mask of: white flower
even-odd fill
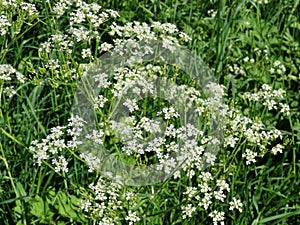
[[[212,9],[211,9],[207,11],[208,15],[212,17],[213,18],[217,15],[217,11],[215,11]]]
[[[272,64],[276,67],[277,67],[282,63],[278,60],[277,60]]]
[[[74,37],[74,39],[75,37],[77,42],[84,41],[90,41],[92,38],[92,31],[87,30],[82,27],[77,28],[73,27],[72,27],[67,31]]]
[[[80,206],[81,210],[84,210],[85,212],[89,212],[89,210],[92,205],[91,201],[89,200],[82,200],[80,201],[81,207]]]
[[[182,218],[185,219],[188,217],[190,217],[191,219],[193,212],[197,211],[196,210],[196,207],[193,207],[192,204],[186,204],[188,205],[184,206],[181,207],[182,211]]]
[[[178,114],[173,106],[169,107],[166,107],[161,110],[163,111],[158,112],[157,115],[164,114],[164,118],[167,120],[173,118],[177,118],[181,115]]]
[[[24,75],[19,72],[10,65],[8,64],[4,64],[0,65],[0,80],[8,81],[12,80],[14,75],[16,76],[17,80],[21,82],[22,83],[24,83],[26,79]]]
[[[187,42],[191,40],[192,40],[188,35],[182,32],[179,33],[179,38],[180,36],[183,40],[183,41]]]
[[[82,52],[82,57],[83,59],[88,58],[92,58],[92,54],[91,49],[87,48],[89,49],[83,49]]]
[[[212,203],[211,198],[212,200],[212,193],[205,193],[204,196],[205,197],[201,199],[199,196],[196,196],[197,201],[198,200],[202,199],[201,200],[198,205],[201,207],[203,207],[206,211],[208,208]]]
[[[14,86],[8,86],[10,87],[6,87],[3,92],[6,94],[7,94],[8,97],[11,98],[17,93],[15,89],[14,90]]]
[[[67,127],[63,126],[55,126],[57,127],[52,127],[50,130],[51,132],[48,136],[47,138],[49,139],[56,140],[62,138],[60,137],[64,134],[63,130]]]
[[[276,72],[278,75],[281,75],[286,72],[286,67],[278,60],[277,60],[273,63],[273,67],[270,69],[270,73],[273,74]]]
[[[65,158],[65,157],[61,155],[58,157],[58,161],[55,157],[52,161],[52,163],[55,167],[55,172],[60,172],[60,171],[64,172],[68,172],[68,168],[67,167],[68,163]]]
[[[32,146],[30,146],[30,149],[35,152],[33,156],[33,157],[35,160],[35,164],[38,164],[38,166],[41,166],[42,162],[42,160],[46,160],[50,157],[49,156],[47,153],[47,148],[38,148],[39,146],[38,147],[37,145],[37,149]]]
[[[213,224],[215,225],[219,225],[218,224],[224,225],[224,222],[223,222],[225,218],[224,216],[225,214],[224,212],[220,212],[216,210],[215,210],[209,214],[209,218],[210,216],[213,220]],[[221,223],[218,223],[219,222]]]
[[[281,112],[288,116],[290,113],[290,109],[289,105],[281,103],[279,103],[279,105],[281,108],[280,112]]]
[[[103,51],[104,52],[108,51],[113,48],[113,45],[106,42],[105,42],[101,44],[99,48],[99,50]]]
[[[5,35],[7,32],[9,26],[11,26],[11,24],[8,20],[6,15],[0,15],[0,36]]]
[[[98,97],[97,95],[93,101],[94,101],[94,109],[96,109],[103,108],[105,103],[109,100],[102,95],[98,95]]]
[[[77,115],[74,116],[73,114],[69,120],[68,118],[68,127],[72,127],[77,128],[83,127],[86,122],[86,120],[85,122],[82,118]]]
[[[130,140],[121,148],[123,152],[124,152],[128,155],[130,155],[133,153],[131,152],[136,152],[140,154],[144,154],[144,152],[143,145],[139,143],[136,139],[131,139],[133,140]]]
[[[34,4],[29,3],[25,2],[21,2],[21,7],[24,11],[28,12],[29,16],[31,16],[38,12]]]
[[[239,212],[242,212],[242,208],[243,204],[242,205],[241,200],[237,199],[234,197],[233,197],[232,201],[229,202],[230,208],[229,206],[229,210],[231,210],[231,211],[235,209],[239,210]]]
[[[129,210],[128,213],[128,214],[125,219],[125,220],[129,221],[129,225],[133,225],[135,221],[136,222],[141,220],[140,219],[137,215],[137,213],[132,211],[133,210]]]
[[[248,62],[249,61],[249,57],[247,55],[243,60],[244,62]]]
[[[111,82],[108,81],[108,79],[109,75],[105,73],[100,73],[102,74],[98,74],[94,75],[94,79],[97,84],[98,82],[98,88],[105,88],[109,87],[110,84],[111,86]]]
[[[50,59],[52,60],[48,60],[48,61],[45,65],[46,68],[51,70],[55,70],[59,68],[60,67],[58,59]]]
[[[90,153],[86,154],[82,153],[81,152],[80,157],[86,161],[89,167],[88,173],[89,172],[93,172],[97,167],[98,166],[100,165],[100,159]]]
[[[214,191],[214,195],[215,199],[220,200],[222,202],[224,202],[224,200],[226,197],[226,195],[222,192],[224,191],[220,190],[218,191]]]
[[[139,109],[139,108],[136,102],[137,102],[136,99],[126,99],[126,101],[122,104],[125,106],[129,109],[130,112],[132,112]]]
[[[92,134],[88,134],[87,133],[86,138],[92,140],[96,143],[102,145],[103,143],[102,138],[104,134],[105,133],[101,130],[94,130],[93,129]]]
[[[170,124],[167,128],[166,126],[165,135],[168,136],[176,137],[177,130],[176,129],[174,125],[172,124]]]
[[[216,155],[213,154],[209,152],[205,152],[204,155],[206,158],[206,163],[213,165],[214,165],[214,163],[216,159]]]
[[[257,156],[257,153],[250,150],[251,149],[246,149],[246,152],[241,155],[243,156],[241,157],[246,158],[246,165],[248,165],[252,163],[255,163],[256,161],[255,157]]]
[[[284,98],[284,96],[286,93],[286,91],[282,89],[277,89],[279,90],[274,90],[272,94],[275,98],[280,98],[280,99]]]
[[[183,192],[183,194],[188,196],[188,198],[193,198],[197,191],[197,188],[195,187],[191,187],[189,186],[187,187],[185,192]]]
[[[176,170],[173,175],[173,178],[176,179],[181,178],[180,170]]]
[[[54,6],[53,5],[53,9],[54,15],[55,13],[57,17],[59,17],[63,15],[70,5],[71,5],[72,1],[66,0],[61,0],[57,2],[56,2]]]
[[[203,183],[202,183],[198,185],[200,189],[200,192],[205,193],[209,192],[210,190],[211,192],[211,187],[205,182]]]
[[[240,138],[235,137],[231,135],[227,137],[226,137],[224,141],[224,147],[231,146],[229,147],[234,148],[236,144],[239,139]]]
[[[263,105],[268,107],[268,110],[277,109],[278,107],[278,101],[281,108],[281,112],[286,113],[284,114],[289,115],[290,108],[289,107],[287,104],[280,103],[279,100],[284,98],[286,91],[282,89],[274,90],[268,85],[267,84],[263,84],[260,90],[256,93],[244,93],[243,96],[244,99],[248,99],[250,101],[254,101],[258,102],[259,101],[263,101],[262,103]]]
[[[276,146],[271,149],[272,154],[277,155],[278,151],[280,153],[282,153],[283,147],[281,144],[277,144]]]
[[[201,172],[201,175],[200,173],[199,178],[203,180],[205,182],[209,182],[207,181],[213,180],[212,174],[209,172]]]
[[[263,105],[268,107],[268,110],[277,109],[277,103],[273,100],[271,100],[267,99],[264,103],[263,101]]]
[[[227,184],[225,180],[217,180],[217,186],[221,188],[220,189],[221,191],[225,190],[229,192],[230,190],[228,182]]]
[[[152,120],[146,117],[142,117],[140,120],[140,121],[137,126],[144,129],[148,132],[153,133],[157,133],[161,131],[160,124],[160,122],[155,120]]]

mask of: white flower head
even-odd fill
[[[241,201],[242,200],[236,199],[234,196],[232,200],[232,201],[229,202],[230,208],[229,206],[229,210],[231,210],[231,211],[235,209],[236,209],[240,212],[242,212],[242,209],[243,205]]]
[[[130,98],[126,99],[124,103],[122,104],[125,106],[129,109],[130,112],[132,112],[139,109],[138,105],[137,104],[137,100],[135,99],[128,99]]]
[[[257,153],[250,150],[251,149],[246,149],[246,152],[241,155],[243,156],[241,157],[246,158],[246,165],[248,165],[252,163],[255,163],[256,161]]]

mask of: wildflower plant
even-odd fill
[[[266,20],[254,17],[253,10],[263,18],[270,16],[260,11],[271,5],[270,1],[235,1],[231,8],[211,1],[198,12],[204,17],[191,32],[188,26],[181,26],[187,18],[183,17],[176,25],[167,21],[157,21],[151,11],[156,12],[167,5],[152,4],[141,1],[136,12],[141,20],[128,20],[123,11],[118,12],[107,8],[95,1],[70,0],[44,1],[21,1],[12,0],[0,2],[0,141],[1,163],[0,184],[10,181],[11,185],[0,186],[0,193],[11,193],[9,198],[1,198],[0,218],[7,224],[13,222],[17,224],[39,223],[44,224],[154,224],[257,224],[277,220],[280,216],[270,216],[274,211],[266,212],[262,204],[263,198],[255,177],[265,186],[260,189],[284,197],[279,188],[286,192],[286,187],[269,185],[275,180],[267,176],[260,178],[265,170],[263,163],[289,156],[291,147],[296,140],[296,131],[286,131],[288,124],[292,126],[297,104],[289,100],[290,92],[282,83],[297,79],[293,73],[297,70],[288,59],[276,57],[272,44],[248,42],[263,35]],[[216,44],[204,58],[216,61],[205,64],[195,51],[191,50],[197,41],[202,53],[212,43]],[[286,212],[282,217],[297,214],[295,203],[291,202],[291,207],[281,205],[280,212]],[[293,148],[293,162],[289,171],[296,176],[296,154]],[[11,169],[9,163],[19,154],[20,163]],[[223,20],[227,21],[222,28],[222,32],[216,34],[214,24],[220,25]],[[183,3],[176,1],[175,11],[187,9]],[[190,24],[194,23],[193,10],[188,9]],[[20,173],[28,183],[17,180],[14,176]],[[139,13],[141,9],[149,14],[148,20]],[[191,2],[189,6],[194,10],[201,6]],[[271,28],[269,36],[276,35],[275,31]],[[229,26],[241,36],[230,32]],[[122,6],[129,6],[130,2],[124,2]],[[246,13],[242,20],[240,11]],[[8,192],[8,187],[12,187],[13,192]],[[282,165],[283,172],[287,163]]]

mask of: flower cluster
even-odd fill
[[[123,26],[119,26],[115,23],[114,22],[111,26],[111,31],[108,33],[112,36],[116,36],[121,38],[125,38],[136,37],[138,41],[152,40],[165,39],[164,42],[167,46],[167,43],[171,44],[172,43],[178,43],[178,39],[171,36],[172,35],[177,34],[179,38],[186,42],[190,40],[190,39],[185,33],[181,32],[179,32],[175,25],[168,23],[153,22],[151,26],[145,23],[141,23],[136,21],[134,22],[129,22],[127,23]],[[115,43],[117,43],[120,41],[117,39],[115,39]]]
[[[0,11],[3,12],[7,12],[4,14],[0,15],[0,36],[7,34],[8,30],[9,27],[13,27],[14,33],[15,34],[21,33],[20,32],[21,28],[23,24],[23,23],[27,22],[29,23],[33,21],[37,16],[38,12],[34,4],[26,2],[14,0],[3,0],[0,5]],[[16,20],[12,20],[14,15],[18,16]]]
[[[1,7],[8,10],[18,10],[18,12],[22,12],[26,12],[29,16],[32,16],[38,13],[38,12],[34,4],[22,1],[12,0],[6,1],[8,0],[3,0],[1,4]],[[22,13],[22,17],[23,16],[25,15]],[[23,20],[25,19],[24,17]]]
[[[230,65],[228,66],[229,72],[234,74],[235,75],[244,75],[246,74],[244,69],[242,67],[235,63],[236,64]],[[245,56],[244,61],[248,61],[250,59],[246,57]]]
[[[211,9],[207,11],[207,13],[210,17],[215,18],[217,14],[217,11],[213,10],[215,9]]]
[[[246,164],[254,163],[257,156],[263,157],[269,150],[272,145],[272,142],[277,139],[282,139],[281,131],[277,129],[267,129],[263,123],[259,121],[253,120],[240,114],[237,110],[232,109],[229,113],[229,116],[228,120],[231,121],[227,124],[228,128],[225,133],[224,142],[224,147],[228,147],[235,148],[240,141],[245,140],[247,141],[246,144],[248,147],[245,153],[243,153],[243,157],[246,158]],[[279,152],[274,149],[270,152]]]
[[[39,166],[41,166],[43,160],[48,160],[52,159],[51,163],[55,168],[55,172],[68,172],[67,161],[64,155],[65,154],[64,149],[71,149],[69,150],[76,149],[81,143],[79,137],[81,133],[84,122],[82,119],[76,116],[69,119],[69,122],[67,126],[57,126],[52,128],[50,134],[40,142],[36,141],[36,140],[32,142],[32,144],[29,149],[34,152],[33,159],[34,157],[35,163]],[[70,140],[66,141],[66,135],[70,137]]]
[[[280,100],[284,99],[285,92],[283,89],[273,90],[272,89],[269,85],[265,84],[263,84],[260,90],[256,93],[252,93],[246,92],[243,94],[243,98],[251,102],[262,102],[262,105],[268,108],[268,110],[272,110],[273,109],[277,110],[279,108],[281,112],[288,116],[290,114],[290,110],[289,105],[280,102]]]
[[[0,15],[0,34],[1,36],[6,34],[9,27],[10,25],[11,27],[11,24],[8,20],[6,15]]]
[[[175,25],[167,23],[154,22],[150,25],[135,21],[133,22],[127,22],[124,26],[120,26],[114,23],[110,26],[111,31],[108,33],[112,36],[114,36],[114,44],[115,50],[120,48],[120,52],[124,50],[124,43],[128,45],[129,44],[133,46],[138,42],[151,43],[151,41],[162,41],[162,46],[171,51],[174,50],[174,47],[179,45],[180,40],[184,42],[190,41],[190,37],[186,34],[182,32],[179,32]],[[104,43],[99,47],[100,51],[104,52],[110,50],[112,46],[108,43]],[[132,40],[133,36],[136,40],[134,41]],[[124,39],[127,39],[127,42],[124,42]]]
[[[68,35],[58,34],[54,34],[50,36],[46,42],[42,43],[40,49],[39,47],[39,52],[48,54],[57,49],[61,52],[68,54],[72,54],[72,47],[74,44],[74,42],[73,41],[69,39]]]
[[[255,163],[256,162],[257,152],[254,152],[249,149],[246,149],[246,152],[241,155],[243,156],[241,157],[246,158],[246,165],[248,165],[252,163]]]
[[[255,0],[253,1],[259,4],[267,4],[270,2],[267,0]]]
[[[286,67],[278,60],[277,60],[273,63],[273,67],[270,69],[270,73],[273,74],[283,75],[286,71]]]
[[[53,7],[53,9],[52,7],[54,13],[55,13],[57,18],[60,18],[58,17],[62,16],[72,3],[72,1],[66,0],[59,0],[61,1],[57,1]]]
[[[123,189],[122,185],[111,181],[109,181],[102,177],[100,177],[98,181],[89,185],[89,191],[85,190],[81,195],[86,196],[81,201],[81,209],[92,217],[97,220],[99,224],[105,224],[114,225],[119,224],[122,219],[121,215],[123,215],[130,225],[134,225],[140,219],[136,211],[133,210],[136,204],[135,201],[135,197],[133,193],[129,191]],[[126,211],[127,203],[131,206]]]
[[[26,79],[24,75],[19,72],[10,65],[8,64],[3,64],[1,65],[0,66],[0,81],[10,81],[15,79],[16,78],[19,82],[24,83]]]
[[[47,40],[40,44],[39,51],[39,55],[42,60],[41,67],[37,70],[40,74],[45,76],[52,86],[57,86],[62,82],[77,79],[79,76],[80,71],[77,71],[78,65],[70,62],[74,62],[74,58],[78,58],[78,54],[81,59],[89,61],[89,62],[94,60],[97,54],[97,50],[92,47],[92,41],[100,42],[101,32],[103,32],[103,28],[104,23],[119,16],[117,12],[109,9],[106,10],[96,3],[89,3],[79,0],[74,1],[64,0],[60,0],[55,3],[52,8],[53,12],[57,17],[57,26],[58,28],[55,33],[51,35]],[[64,27],[60,30],[60,22],[65,23],[65,18],[68,18],[68,23],[67,28]],[[67,17],[62,17],[65,13],[69,13]]]
[[[209,214],[209,217],[211,217],[213,221],[213,225],[219,225],[217,224],[224,225],[224,221],[225,217],[224,218],[225,213],[224,212],[220,212],[220,211],[215,210]]]
[[[230,77],[234,76],[236,77],[245,76],[250,77],[248,76],[260,77],[261,79],[261,74],[267,72],[264,70],[265,66],[270,64],[270,54],[268,48],[259,48],[255,47],[252,52],[247,52],[247,55],[246,55],[242,58],[235,60],[234,63],[230,63],[227,67],[228,71],[228,75],[226,76]],[[262,66],[260,67],[262,71],[255,66],[260,65]]]
[[[108,99],[102,95],[99,95],[95,97],[93,101],[94,103],[94,109],[96,109],[103,108],[105,103],[109,100]]]
[[[188,186],[183,194],[187,203],[185,206],[182,206],[182,215],[183,219],[193,216],[193,213],[199,210],[207,210],[212,208],[212,210],[209,214],[209,218],[210,216],[215,224],[224,224],[225,214],[224,212],[213,209],[214,205],[218,202],[224,203],[227,196],[230,192],[229,184],[225,180],[217,179],[215,182],[212,175],[210,172],[201,172],[199,176],[197,177],[198,181],[198,187],[192,187]],[[242,202],[238,199],[234,198],[228,205],[230,211],[236,209],[242,212]]]
[[[111,43],[101,41],[102,26],[106,21],[117,17],[118,13],[112,10],[104,10],[96,3],[86,3],[80,0],[71,1],[61,0],[54,3],[53,12],[59,20],[68,12],[69,27],[63,32],[51,35],[46,42],[42,43],[38,53],[44,60],[43,69],[57,75],[66,74],[64,68],[71,69],[70,61],[77,58],[72,56],[79,53],[81,60],[94,61],[98,52],[108,52],[115,56],[131,56],[111,71],[94,70],[91,64],[92,71],[85,70],[82,76],[90,78],[90,72],[94,75],[92,82],[101,91],[95,94],[91,89],[87,88],[87,102],[92,104],[95,114],[100,116],[98,130],[93,130],[83,137],[86,143],[82,139],[86,122],[81,117],[72,117],[66,126],[53,127],[48,136],[40,141],[33,141],[30,150],[34,152],[33,157],[36,165],[41,166],[43,161],[50,162],[56,173],[65,173],[69,171],[68,164],[72,157],[67,157],[67,152],[74,153],[83,144],[95,143],[122,159],[129,159],[137,165],[146,166],[153,163],[155,170],[171,176],[175,179],[187,178],[191,181],[183,193],[185,203],[181,208],[183,220],[187,220],[200,211],[206,211],[214,225],[224,224],[225,216],[224,208],[228,207],[229,211],[235,210],[242,212],[242,201],[234,197],[230,199],[231,194],[227,177],[215,177],[209,172],[202,172],[207,166],[218,166],[217,152],[220,147],[242,151],[241,154],[247,165],[255,163],[257,158],[263,156],[268,152],[275,154],[282,153],[283,147],[280,143],[274,146],[273,141],[278,138],[283,139],[280,130],[267,128],[261,121],[244,116],[233,107],[225,104],[222,100],[226,95],[226,88],[213,82],[208,82],[201,92],[199,86],[181,84],[168,72],[181,73],[175,66],[163,66],[159,63],[154,65],[143,61],[144,56],[156,56],[151,43],[158,41],[167,54],[158,55],[161,63],[165,57],[169,57],[180,43],[190,41],[188,35],[179,31],[173,24],[156,22],[149,24],[137,22],[129,22],[124,25],[112,24],[108,33],[112,38]],[[81,209],[92,218],[101,224],[117,224],[126,221],[130,224],[138,222],[141,218],[134,202],[134,193],[124,192],[122,183],[109,181],[101,176],[99,180],[89,186],[88,190],[82,191]],[[274,91],[267,85],[263,85],[258,93],[244,93],[243,98],[251,102],[257,102],[263,100],[262,104],[270,110],[280,108],[283,113],[289,114],[289,106],[276,100],[283,99],[284,91],[280,89]],[[87,163],[90,172],[98,172],[103,160],[96,153],[80,153],[80,158]],[[244,75],[248,72],[236,63],[229,67],[229,72],[235,75]],[[10,76],[0,70],[0,80],[10,80]],[[245,64],[258,62],[253,58],[245,57],[243,60]],[[285,70],[281,64],[274,63],[277,72]],[[258,56],[263,52],[257,48],[255,52]],[[8,87],[4,92],[14,94]],[[215,17],[215,11],[210,11],[211,16]],[[266,59],[268,51],[263,51]],[[239,143],[243,142],[242,149]],[[60,53],[63,57],[58,57]]]
[[[0,65],[0,87],[6,83],[10,82],[17,81],[21,83],[25,83],[26,78],[24,78],[26,77],[11,66],[12,65],[7,64],[4,64]],[[17,90],[15,86],[13,85],[9,85],[4,88],[3,93],[7,95],[10,99],[11,98],[17,93]]]
[[[218,118],[217,114],[220,110],[220,116],[225,117],[228,107],[220,101],[225,96],[224,87],[213,83],[208,83],[206,87],[208,97],[203,99],[200,91],[186,85],[178,85],[165,77],[163,67],[147,65],[148,66],[140,66],[133,69],[126,67],[120,67],[115,70],[113,77],[114,83],[110,82],[108,76],[104,73],[92,71],[96,74],[94,78],[95,84],[102,88],[102,93],[112,93],[115,98],[110,98],[110,106],[106,107],[116,112],[118,109],[123,116],[117,120],[114,119],[115,113],[112,116],[106,115],[111,120],[101,126],[107,131],[106,135],[112,138],[119,138],[122,152],[137,159],[144,158],[150,160],[147,156],[153,153],[156,156],[151,160],[158,161],[156,168],[169,174],[180,162],[184,162],[181,166],[182,170],[189,171],[189,177],[192,178],[195,173],[193,169],[202,169],[204,165],[214,165],[216,157],[213,152],[204,152],[206,146],[211,146],[220,145],[220,141],[215,137],[207,135],[194,125],[199,117],[203,117],[206,124],[210,124],[210,120]],[[146,114],[151,114],[159,117],[155,119],[145,116],[141,106],[146,96],[152,96],[155,102],[158,97],[162,97],[171,104],[155,109],[152,114],[150,108]],[[107,102],[108,97],[101,95],[94,97],[94,108],[103,108],[105,102]],[[179,122],[183,118],[190,118],[185,123]],[[176,172],[174,176],[178,177],[180,173]],[[103,75],[99,80],[99,74]],[[157,82],[161,85],[156,86]],[[161,87],[167,87],[160,90]]]
[[[240,212],[242,212],[242,208],[243,204],[242,204],[241,200],[234,197],[232,200],[232,201],[229,202],[230,208],[229,206],[229,210],[233,210],[236,209]]]
[[[7,87],[3,90],[3,94],[4,93],[10,98],[11,98],[18,92],[16,91],[14,86],[9,86]]]

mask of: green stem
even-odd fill
[[[20,197],[18,191],[17,193],[16,187],[14,183],[13,178],[9,169],[9,166],[6,159],[5,153],[2,147],[2,145],[0,142],[0,148],[2,156],[0,156],[0,159],[3,160],[4,163],[8,173],[9,178],[11,182],[11,184],[15,193],[17,198]]]

